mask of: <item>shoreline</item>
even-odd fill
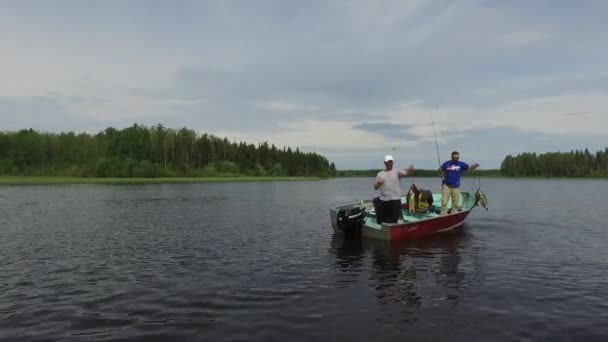
[[[221,177],[169,177],[147,178],[106,178],[84,177],[46,176],[0,176],[0,185],[51,185],[55,184],[59,185],[76,184],[123,184],[128,185],[149,184],[202,183],[229,182],[260,182],[283,181],[306,181],[321,180],[326,178],[320,177],[267,177],[245,176]]]
[[[168,177],[146,178],[109,178],[87,177],[63,176],[0,176],[0,186],[5,185],[58,185],[81,184],[120,185],[169,184],[223,183],[230,182],[274,182],[297,181],[315,181],[333,179],[364,178],[373,178],[373,176],[360,175],[360,176],[315,177],[295,176],[222,176],[200,177]],[[505,176],[490,175],[486,176],[471,176],[463,177],[463,179],[471,179],[480,178],[522,180],[608,180],[608,177],[534,177],[530,176],[524,177],[513,177]],[[416,178],[427,178],[431,179],[438,177],[425,176],[413,177]]]
[[[596,176],[570,177],[554,177],[532,176],[516,176],[488,175],[473,176],[471,175],[466,176],[462,175],[461,179],[474,179],[478,178],[489,179],[500,179],[523,180],[608,180],[608,177]],[[345,176],[331,177],[334,178],[373,178],[376,176],[359,175],[361,176]],[[403,179],[410,178],[440,178],[436,176],[411,176]]]

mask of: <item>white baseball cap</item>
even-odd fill
[[[391,155],[386,155],[384,158],[384,162],[393,161],[394,161],[393,156]]]

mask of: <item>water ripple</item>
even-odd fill
[[[604,340],[608,337],[608,277],[608,255],[602,242],[608,236],[603,224],[606,217],[586,209],[551,210],[564,207],[558,190],[568,190],[568,182],[548,190],[532,201],[515,201],[492,193],[525,194],[530,183],[484,181],[493,204],[491,211],[476,211],[461,231],[414,242],[393,243],[371,240],[347,240],[331,234],[327,210],[334,203],[370,194],[367,178],[318,182],[284,183],[151,185],[143,186],[3,187],[0,219],[0,340],[126,340],[130,341],[205,340],[255,341],[415,340],[419,341]],[[601,184],[584,183],[586,191],[607,200]]]

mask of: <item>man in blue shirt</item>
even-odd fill
[[[462,209],[459,204],[460,194],[459,188],[460,186],[460,176],[463,171],[473,170],[480,166],[476,163],[469,166],[468,164],[459,160],[459,151],[454,151],[451,155],[451,160],[444,163],[441,167],[442,178],[443,182],[442,187],[441,215],[447,214],[447,204],[451,196],[452,202],[452,212],[461,211]]]

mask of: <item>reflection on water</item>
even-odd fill
[[[331,250],[335,256],[335,267],[338,274],[338,282],[346,283],[367,281],[369,288],[373,291],[381,318],[385,322],[396,320],[403,322],[417,321],[418,317],[417,312],[422,309],[447,304],[454,307],[459,304],[462,290],[466,288],[468,276],[474,277],[475,269],[475,257],[471,252],[472,245],[470,236],[463,229],[455,232],[416,241],[391,242],[365,238],[349,239],[335,234],[331,240]],[[463,264],[472,265],[465,268]]]
[[[489,180],[483,182],[494,209],[474,212],[462,230],[411,242],[391,243],[368,239],[348,241],[333,235],[326,208],[369,195],[369,178],[303,182],[200,184],[128,186],[50,186],[0,187],[0,341],[66,340],[217,341],[506,341],[604,341],[608,335],[608,254],[606,250],[608,212],[593,204],[608,201],[608,182],[531,181]],[[595,201],[573,201],[562,193],[585,194]],[[512,199],[526,199],[533,188],[535,201]]]

